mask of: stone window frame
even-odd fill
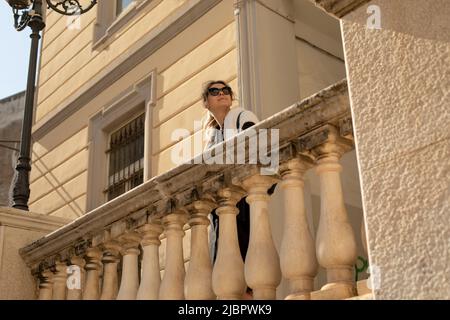
[[[107,44],[109,39],[131,21],[141,9],[150,5],[148,10],[152,9],[162,2],[162,0],[135,0],[117,16],[116,13],[116,0],[105,0],[97,2],[97,12],[96,21],[94,25],[93,43],[92,50],[100,50]]]
[[[144,182],[151,178],[151,142],[152,120],[152,109],[155,105],[156,101],[156,69],[149,74],[125,90],[103,106],[100,111],[95,114],[89,119],[88,130],[88,150],[89,154],[88,167],[87,200],[86,198],[86,213],[107,202],[107,197],[104,193],[107,183],[107,171],[109,163],[106,151],[109,146],[109,142],[110,134],[133,118],[145,112],[144,154]]]

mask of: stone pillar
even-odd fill
[[[66,293],[67,285],[66,287],[67,275],[67,264],[64,262],[58,261],[55,265],[55,270],[53,280],[53,300],[65,300],[66,298]]]
[[[142,272],[142,277],[137,296],[137,300],[157,300],[159,296],[160,283],[161,281],[160,275],[159,252],[159,247],[161,243],[159,239],[163,229],[160,223],[153,222],[153,223],[146,224],[137,231],[142,234],[142,239],[141,244],[143,249]]]
[[[450,176],[449,94],[450,82],[450,6],[448,0],[372,0],[367,3],[359,1],[362,6],[341,18],[341,24],[358,162],[362,191],[362,199],[367,230],[370,265],[380,271],[373,284],[375,299],[384,300],[410,299],[415,300],[450,300],[449,242],[450,236],[449,222],[450,204],[449,184]]]
[[[88,248],[86,254],[86,267],[85,265],[86,273],[86,279],[85,288],[83,294],[83,300],[95,300],[99,299],[100,274],[102,266],[101,265],[101,260],[102,252],[97,248]]]
[[[68,281],[67,300],[81,300],[82,296],[83,288],[85,280],[85,270],[84,270],[86,262],[82,257],[78,256],[74,256],[70,258],[71,265],[78,267],[78,269],[74,269],[72,274],[69,275]]]
[[[245,195],[244,191],[237,188],[231,187],[222,189],[218,192],[219,198],[219,207],[215,210],[219,217],[219,236],[218,249],[215,263],[213,268],[212,279],[213,290],[217,297],[222,300],[229,299],[241,299],[246,289],[244,273],[244,263],[241,256],[237,232],[236,215],[240,212],[236,206],[237,202]]]
[[[304,195],[304,181],[303,179],[305,171],[312,166],[306,159],[295,158],[284,164],[281,170],[282,181],[279,185],[283,191],[285,211],[284,214],[284,223],[283,236],[280,250],[281,270],[284,278],[288,280],[290,293],[285,299],[310,299],[309,292],[313,291],[314,287],[314,279],[317,274],[318,268],[316,257],[314,240],[310,231],[305,210]]]
[[[103,244],[103,256],[102,260],[103,266],[103,277],[102,290],[100,300],[114,300],[117,298],[118,290],[118,264],[120,261],[120,252],[121,248],[119,242],[111,240]]]
[[[162,300],[181,300],[185,299],[184,292],[184,286],[185,274],[183,250],[183,237],[185,233],[183,230],[183,226],[187,221],[187,215],[183,212],[179,212],[175,213],[172,213],[162,218],[162,222],[164,226],[164,231],[166,235],[166,251],[165,270],[162,282],[160,287],[159,298]]]
[[[357,252],[356,243],[354,233],[348,219],[343,196],[340,175],[342,168],[339,162],[340,157],[349,149],[347,144],[341,139],[335,127],[328,125],[324,132],[326,139],[320,144],[313,149],[317,161],[316,171],[320,178],[321,204],[320,218],[316,241],[316,247],[317,257],[320,265],[326,269],[327,273],[327,284],[321,289],[333,289],[336,293],[336,298],[346,298],[354,295],[354,266],[356,262]]]
[[[49,270],[48,270],[41,272],[39,275],[39,295],[38,300],[52,300],[53,293],[53,273]]]
[[[121,282],[119,291],[117,295],[117,300],[135,300],[139,286],[139,273],[138,266],[139,246],[141,238],[138,233],[134,232],[130,232],[123,235],[119,238],[121,245],[121,251],[123,262]]]
[[[216,299],[212,288],[212,268],[208,243],[208,226],[210,223],[208,216],[216,206],[213,202],[206,200],[201,200],[199,201],[194,201],[190,210],[189,224],[191,227],[191,254],[189,266],[186,276],[185,291],[186,299],[191,300],[203,300]]]
[[[250,234],[249,245],[245,261],[245,278],[248,285],[253,291],[253,299],[276,299],[276,289],[281,280],[281,274],[279,257],[274,244],[269,220],[268,203],[270,199],[267,190],[278,180],[270,176],[263,176],[258,174],[250,177],[243,181],[243,187],[247,190],[248,194],[246,200],[250,206]]]

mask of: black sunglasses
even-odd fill
[[[232,91],[232,89],[230,87],[226,86],[222,88],[208,88],[208,94],[212,96],[218,96],[221,91],[224,95],[231,95]]]

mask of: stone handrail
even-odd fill
[[[353,148],[351,118],[346,79],[342,80],[312,96],[260,122],[253,127],[259,133],[258,129],[279,129],[279,152],[280,174],[265,177],[259,174],[260,165],[242,164],[207,164],[195,160],[211,158],[206,152],[190,161],[152,179],[99,207],[59,229],[21,249],[20,253],[27,264],[40,279],[40,298],[65,298],[65,264],[76,264],[87,271],[82,275],[86,282],[84,292],[71,290],[67,297],[91,299],[107,298],[128,299],[143,298],[178,299],[213,298],[214,294],[220,299],[239,298],[243,289],[244,271],[242,261],[230,259],[240,250],[232,245],[225,248],[219,241],[217,258],[212,275],[212,287],[204,284],[211,283],[211,266],[202,258],[205,254],[207,214],[216,207],[224,234],[221,241],[232,243],[237,240],[232,218],[236,213],[235,203],[246,194],[251,210],[252,221],[264,221],[268,223],[251,224],[251,228],[264,228],[252,234],[245,266],[245,279],[253,290],[255,299],[273,299],[281,275],[278,261],[278,256],[271,239],[267,213],[268,196],[263,191],[279,180],[286,194],[303,191],[303,173],[315,163],[323,185],[323,199],[342,208],[343,201],[339,177],[339,156]],[[318,231],[318,261],[327,271],[330,289],[338,287],[345,296],[352,296],[353,285],[349,271],[355,251],[352,231],[348,229],[348,223],[333,225],[336,218],[346,222],[346,211],[328,210],[325,205]],[[292,283],[292,296],[309,296],[314,276],[315,254],[305,258],[310,262],[299,275],[287,257],[298,248],[291,245],[299,234],[286,232],[286,238],[281,250],[281,271]],[[185,290],[183,284],[185,279],[181,244],[186,222],[192,229],[191,269],[206,270],[204,278],[198,279],[202,272],[187,271]],[[153,264],[163,229],[167,239],[166,276],[159,285],[159,264]],[[137,274],[139,243],[144,249],[143,263],[152,267],[144,273],[139,287]],[[334,245],[333,237],[321,231],[333,228],[342,236],[348,249]],[[117,288],[117,265],[120,254],[124,258],[121,285]],[[300,230],[304,230],[303,212],[291,217]],[[314,252],[314,246],[307,232],[302,234],[302,241],[309,246],[308,252]],[[100,295],[99,282],[102,262],[104,266],[103,291]],[[223,272],[238,271],[224,283]],[[256,246],[266,243],[263,255]],[[237,143],[245,132],[231,138]],[[327,190],[328,186],[337,189],[337,195]],[[224,141],[216,150],[223,149],[229,141]],[[331,249],[340,253],[342,259],[332,254]],[[266,268],[260,265],[260,260],[267,261]],[[304,206],[302,200],[293,209]]]

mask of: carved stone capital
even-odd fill
[[[141,235],[137,232],[126,232],[118,238],[119,243],[120,241],[121,249],[121,254],[124,255],[130,254],[134,254],[138,255],[140,253],[139,249],[139,245],[141,240]]]
[[[162,232],[163,232],[163,228],[161,222],[162,221],[156,220],[151,223],[148,223],[144,225],[137,229],[138,233],[142,236],[142,238],[141,242],[142,246],[147,246],[152,244],[155,245],[159,246],[161,242],[160,242],[159,238]]]
[[[101,261],[102,253],[100,249],[96,247],[92,247],[94,248],[89,248],[87,249],[85,258],[86,260],[86,264],[85,269],[88,270],[99,270],[101,267]]]
[[[242,184],[244,188],[248,192],[247,201],[259,200],[263,200],[268,201],[270,197],[267,192],[270,187],[276,183],[280,180],[274,176],[269,176],[256,174],[244,180]]]
[[[191,227],[197,225],[209,225],[210,223],[208,216],[217,206],[217,203],[210,200],[199,200],[195,201],[189,206],[187,208],[190,214],[189,219],[189,224]]]
[[[353,149],[353,142],[350,140],[341,137],[338,129],[334,126],[328,124],[317,129],[299,138],[299,146],[302,151],[310,151],[317,161],[323,158],[331,156],[339,158],[345,153]]]
[[[218,191],[218,202],[220,206],[220,207],[227,206],[236,206],[236,203],[240,201],[246,194],[246,191],[243,189],[238,187],[230,186],[232,187],[227,187],[223,188]]]
[[[101,245],[100,248],[103,252],[102,262],[105,263],[114,263],[119,261],[120,259],[120,253],[122,248],[119,241],[115,240],[108,240]]]

